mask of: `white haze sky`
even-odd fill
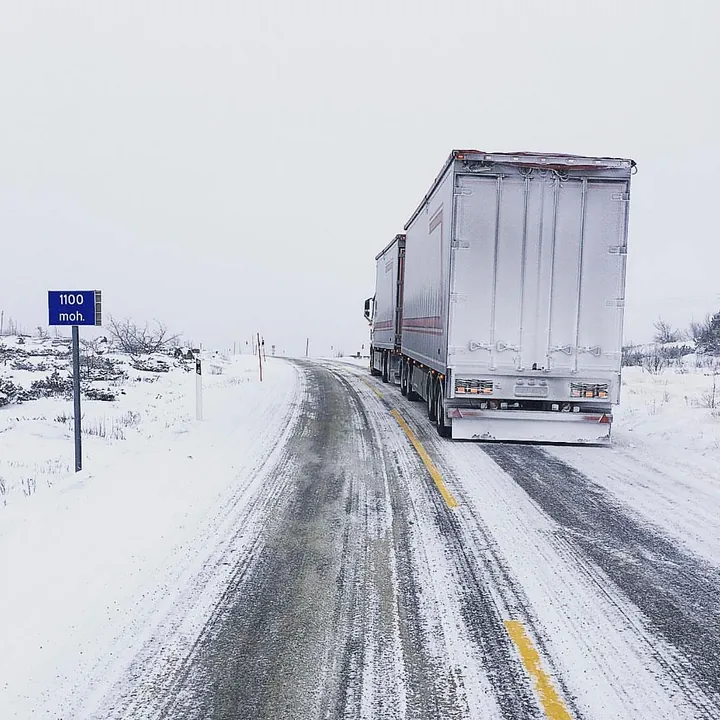
[[[2,0],[0,7],[0,307],[29,331],[46,321],[47,289],[103,289],[106,313],[142,320],[158,318],[196,342],[227,348],[257,330],[288,354],[302,353],[309,335],[312,354],[358,350],[368,337],[361,304],[374,290],[374,256],[403,226],[454,146],[500,151],[530,150],[632,157],[640,166],[632,190],[626,339],[648,340],[658,314],[680,325],[720,308],[720,239],[718,235],[720,148],[720,6],[716,1],[576,0],[423,2],[308,0],[231,1],[137,0]]]

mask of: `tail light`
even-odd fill
[[[493,381],[489,380],[481,380],[457,379],[455,383],[455,394],[485,395],[493,393]]]
[[[580,383],[570,383],[570,396],[574,398],[595,399],[607,399],[609,396],[609,384],[607,383],[600,384]]]

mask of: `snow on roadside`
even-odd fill
[[[0,507],[18,507],[24,500],[72,477],[74,467],[73,406],[71,396],[64,392],[70,389],[70,349],[66,339],[30,338],[0,337],[0,380],[14,387],[14,401],[0,406]],[[93,380],[86,379],[88,369],[83,365],[82,435],[84,464],[89,467],[115,455],[116,444],[155,434],[160,426],[166,430],[177,429],[194,416],[194,406],[192,396],[185,402],[186,388],[194,391],[192,363],[177,361],[161,354],[145,360],[145,370],[136,369],[128,356],[108,353],[94,359],[98,368],[92,370]],[[113,400],[96,400],[85,397],[89,391]],[[39,399],[29,399],[39,394]]]
[[[122,676],[159,624],[168,624],[168,616],[184,617],[208,608],[223,585],[207,577],[196,583],[210,559],[219,555],[231,529],[228,517],[262,491],[261,472],[294,422],[299,404],[300,376],[289,363],[270,359],[261,385],[253,357],[225,358],[216,356],[204,365],[204,422],[195,421],[195,373],[176,368],[164,373],[140,373],[124,382],[125,394],[113,403],[84,400],[84,427],[105,430],[84,436],[84,471],[72,474],[73,443],[70,423],[55,418],[73,413],[71,401],[49,398],[0,408],[0,474],[7,477],[5,503],[0,502],[0,573],[5,591],[0,594],[0,624],[4,650],[0,656],[0,718],[82,717],[87,711],[90,693],[98,704],[106,691]],[[188,608],[187,588],[198,585],[206,595],[201,604],[195,597]],[[203,617],[189,624],[193,633],[201,629]]]
[[[684,450],[696,456],[708,456],[715,465],[720,457],[720,373],[714,378],[711,369],[696,368],[668,369],[656,375],[647,372],[637,367],[623,369],[623,385],[620,405],[616,410],[613,430],[614,444],[619,447],[652,446],[654,451],[670,448],[671,455],[676,456],[678,450]],[[713,398],[713,379],[717,382]]]

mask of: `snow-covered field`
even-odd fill
[[[623,372],[623,385],[621,397],[621,404],[617,410],[613,432],[615,445],[623,447],[651,447],[656,451],[666,451],[673,456],[690,454],[696,457],[707,457],[716,462],[720,455],[720,366],[714,377],[712,368],[694,367],[695,363],[688,362],[681,369],[669,368],[656,375],[637,367],[625,368]]]
[[[259,383],[256,357],[208,357],[204,363],[204,421],[195,421],[195,373],[172,365],[169,372],[136,372],[123,363],[128,379],[105,385],[119,391],[116,402],[83,400],[83,471],[73,473],[72,400],[48,398],[0,407],[0,475],[3,491],[0,501],[0,637],[0,718],[77,717],[77,702],[89,713],[94,695],[100,700],[111,683],[124,673],[151,637],[166,636],[169,653],[176,635],[192,640],[222,589],[229,567],[219,565],[231,538],[238,553],[257,530],[247,511],[262,485],[262,467],[270,466],[298,407],[299,378],[290,363],[268,359],[263,383]],[[31,376],[47,375],[0,366],[0,377],[12,377],[27,387]],[[184,624],[176,627],[172,608],[185,607]],[[232,528],[244,521],[242,537]]]

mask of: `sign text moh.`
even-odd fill
[[[97,326],[101,325],[101,291],[96,290],[84,291],[48,291],[49,326]]]

